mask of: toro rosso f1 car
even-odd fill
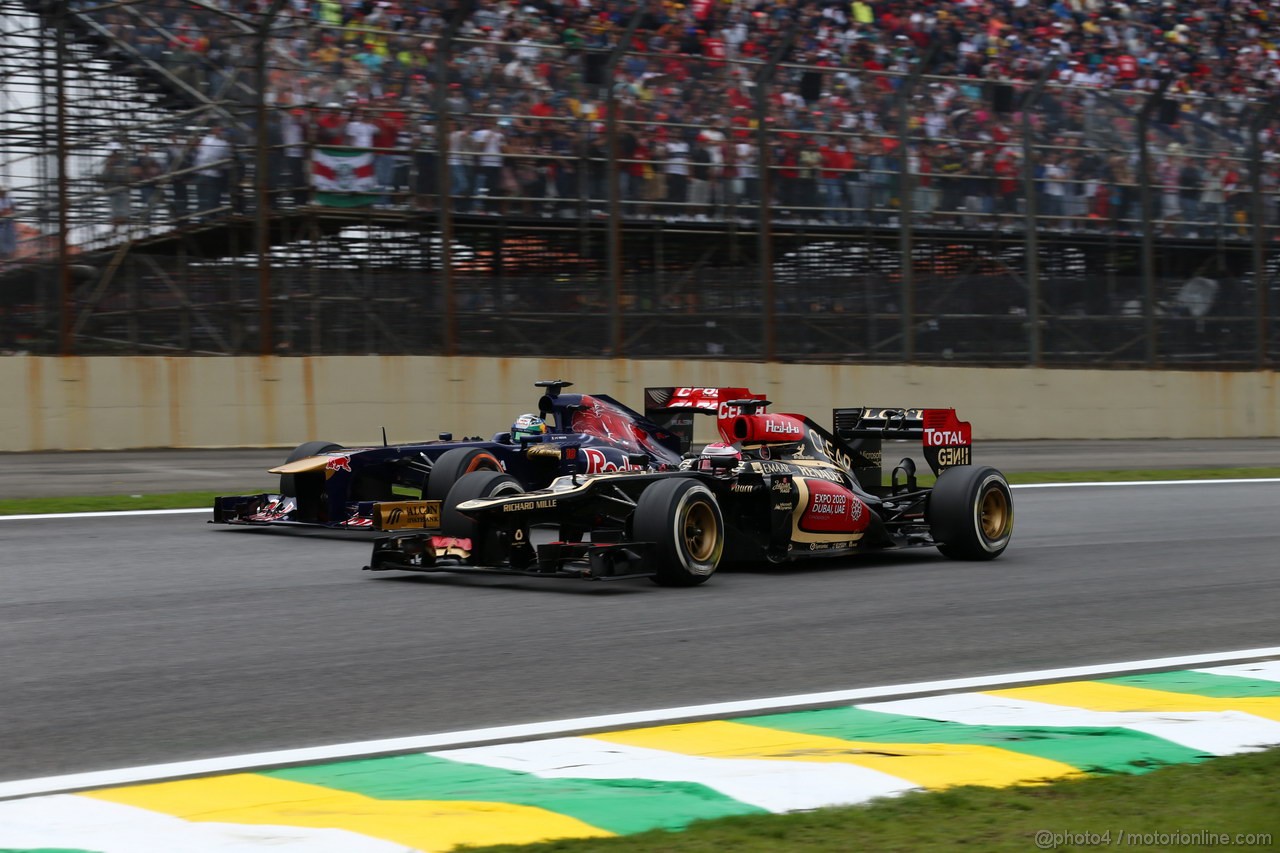
[[[479,436],[455,440],[448,433],[433,441],[366,447],[347,447],[319,440],[299,445],[280,466],[269,469],[280,477],[279,492],[215,497],[212,522],[235,525],[324,528],[342,530],[439,529],[442,503],[460,477],[475,472],[507,473],[524,491],[546,487],[560,475],[575,473],[590,475],[621,471],[659,471],[678,468],[692,438],[692,412],[715,413],[727,398],[752,395],[744,389],[650,389],[643,415],[607,395],[562,393],[573,384],[560,379],[534,383],[544,391],[537,404],[537,429],[511,429],[484,440]]]
[[[880,550],[933,546],[952,559],[987,560],[999,556],[1008,546],[1013,528],[1013,504],[1007,480],[994,468],[972,465],[971,428],[950,409],[836,408],[831,432],[800,414],[767,414],[768,401],[740,399],[721,407],[718,425],[723,441],[685,458],[677,470],[565,475],[541,490],[525,491],[513,477],[497,472],[475,472],[459,479],[444,500],[441,532],[394,535],[376,540],[367,571],[478,572],[589,579],[648,577],[662,586],[692,586],[706,581],[720,565],[733,561],[778,563]],[[883,484],[882,452],[889,441],[916,441],[937,480],[932,487],[920,485],[912,457],[896,463]],[[554,540],[537,545],[529,538],[534,527],[554,524]]]

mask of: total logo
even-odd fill
[[[938,429],[926,428],[924,432],[924,446],[929,447],[940,447],[945,446],[968,445],[971,441],[970,437],[961,430]]]

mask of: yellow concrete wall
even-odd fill
[[[0,359],[0,451],[242,446],[292,447],[306,440],[323,439],[345,444],[380,443],[383,426],[392,442],[431,438],[441,431],[489,436],[536,403],[535,379],[562,378],[575,382],[574,391],[608,393],[639,409],[644,387],[664,385],[743,385],[768,395],[777,411],[799,411],[827,423],[832,406],[953,406],[974,426],[975,439],[1199,437],[1280,437],[1280,412],[1274,373],[1165,372],[829,365],[755,364],[733,362],[494,359],[415,357],[219,358],[51,358],[12,356]],[[714,434],[708,418],[697,433],[705,441]]]

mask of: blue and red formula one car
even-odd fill
[[[534,383],[541,389],[532,430],[506,429],[487,439],[478,436],[458,439],[444,433],[436,440],[379,446],[349,447],[319,440],[299,445],[280,466],[270,470],[280,477],[279,492],[216,497],[213,509],[213,523],[265,527],[302,527],[342,530],[438,529],[442,503],[458,480],[470,472],[506,473],[522,490],[542,489],[566,473],[592,475],[623,471],[677,470],[692,438],[693,413],[717,414],[726,400],[753,396],[744,388],[646,388],[646,410],[643,415],[608,395],[564,393],[573,384],[560,379]]]

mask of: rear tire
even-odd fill
[[[657,573],[651,579],[660,586],[689,587],[703,583],[715,572],[724,551],[725,533],[723,518],[714,495],[706,485],[693,478],[674,478],[657,481],[641,493],[632,521],[632,536],[635,541],[652,543],[648,567]]]
[[[502,472],[502,466],[496,457],[488,451],[478,448],[467,448],[452,448],[441,455],[433,462],[423,493],[423,499],[445,501],[456,483],[468,474],[479,471]]]
[[[291,452],[285,461],[286,464],[313,456],[320,455],[329,451],[342,449],[340,445],[325,441],[312,441],[300,445]],[[297,497],[295,474],[280,474],[280,493],[287,497]]]
[[[969,560],[989,560],[999,556],[1008,546],[1013,530],[1014,512],[1010,488],[1002,474],[992,467],[961,466],[944,470],[930,494],[927,509],[927,517],[933,538],[942,554],[952,559]]]

